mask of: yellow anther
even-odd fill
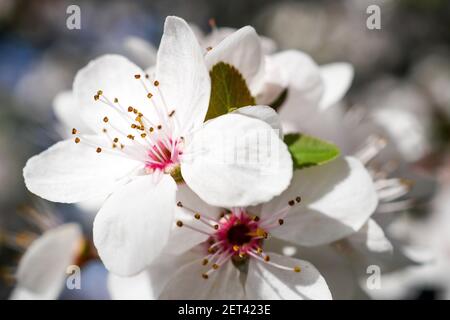
[[[214,253],[215,251],[215,249],[210,247],[209,249],[208,247],[208,253]]]
[[[251,232],[247,233],[248,236],[255,237],[262,237],[266,238],[268,235],[267,233],[264,229],[258,228],[257,229]]]

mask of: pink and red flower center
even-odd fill
[[[186,227],[196,232],[210,236],[207,241],[202,245],[205,247],[206,254],[202,262],[203,266],[209,269],[201,275],[204,279],[208,279],[211,273],[218,268],[229,261],[234,262],[235,266],[239,266],[247,262],[249,258],[252,258],[280,269],[289,271],[300,272],[301,268],[298,266],[285,266],[271,261],[270,256],[263,251],[262,247],[264,240],[268,238],[269,231],[284,224],[284,219],[290,208],[296,204],[300,203],[301,199],[298,195],[296,198],[288,201],[287,206],[272,214],[259,217],[248,213],[246,209],[241,207],[236,207],[227,212],[222,213],[218,219],[207,216],[203,216],[198,212],[186,207],[180,202],[177,203],[178,206],[184,208],[193,215],[194,218],[208,227],[208,230],[179,220],[175,223],[179,227]]]
[[[148,152],[148,159],[145,166],[149,172],[160,171],[167,173],[170,173],[175,167],[179,166],[180,158],[182,154],[180,143],[179,141],[174,141],[171,139],[162,139],[155,142],[153,146],[151,146]]]
[[[241,211],[242,212],[225,215],[219,220],[219,224],[216,226],[217,230],[211,237],[210,241],[211,245],[208,252],[219,252],[235,257],[245,258],[250,252],[260,252],[263,240],[267,237],[268,233],[260,227],[258,217],[249,215],[248,213]]]
[[[267,237],[267,232],[259,227],[259,220],[256,216],[251,216],[245,212],[242,212],[238,215],[234,214],[226,215],[220,219],[217,231],[211,238],[211,242],[217,243],[217,250],[230,253],[230,255],[244,257],[250,251],[256,251],[260,250],[263,239]]]

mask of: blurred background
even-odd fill
[[[253,25],[258,33],[273,40],[278,50],[298,49],[309,53],[318,64],[340,61],[350,62],[355,67],[355,78],[345,101],[346,108],[356,108],[376,113],[378,122],[390,121],[376,110],[398,110],[406,115],[387,129],[393,137],[392,147],[402,154],[403,173],[416,182],[411,194],[417,201],[415,208],[405,208],[407,220],[412,216],[414,226],[401,229],[399,236],[413,242],[420,242],[415,237],[431,224],[437,211],[446,211],[445,207],[450,200],[450,161],[448,156],[450,131],[450,3],[446,0],[399,0],[395,1],[357,0],[270,1],[266,0],[220,0],[76,1],[81,10],[81,30],[70,30],[66,27],[67,7],[75,1],[53,0],[0,0],[0,231],[4,234],[0,239],[0,298],[7,298],[14,283],[13,275],[19,258],[26,245],[17,245],[18,237],[26,230],[35,234],[39,231],[20,214],[24,206],[39,207],[55,216],[61,221],[78,221],[89,239],[93,214],[82,213],[82,208],[64,205],[46,203],[28,194],[23,182],[22,169],[27,159],[62,138],[53,108],[53,100],[58,93],[70,89],[75,73],[93,58],[106,53],[123,54],[140,63],[130,50],[132,36],[142,38],[157,47],[162,33],[164,19],[168,15],[177,15],[194,24],[207,35],[211,30],[210,19],[214,18],[217,26],[238,28],[247,25]],[[62,292],[62,298],[108,298],[105,282],[106,274],[100,262],[93,260],[86,265],[83,277],[94,279],[89,286],[79,292]],[[426,282],[413,285],[415,289],[398,298],[447,298],[446,287]],[[367,7],[376,3],[381,9],[381,30],[370,30],[366,27]],[[440,231],[450,233],[449,224]],[[450,245],[445,249],[449,261]]]

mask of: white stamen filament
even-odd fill
[[[359,151],[355,152],[354,156],[360,160],[363,164],[367,164],[369,162],[378,155],[381,150],[385,147],[387,143],[386,140],[378,136],[369,136],[363,146],[361,147]]]

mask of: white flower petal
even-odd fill
[[[283,270],[255,259],[250,259],[249,269],[246,282],[245,288],[248,299],[281,300],[331,300],[331,294],[326,282],[317,269],[309,262],[280,255],[273,253],[268,253],[272,262],[285,266],[300,267],[301,272],[294,272],[294,270]]]
[[[76,204],[78,208],[79,208],[85,213],[91,217],[94,217],[100,209],[103,204],[108,196],[103,196],[105,197],[99,197],[83,201]]]
[[[320,106],[321,110],[324,110],[340,101],[344,96],[350,87],[354,76],[354,70],[352,65],[347,63],[333,63],[329,64],[320,66],[320,74],[323,81],[324,87],[324,91],[320,101]]]
[[[145,69],[149,67],[154,66],[156,62],[157,51],[155,47],[150,43],[144,39],[136,36],[127,36],[124,42],[124,46],[130,57],[132,61],[136,62],[140,66]]]
[[[354,299],[355,296],[359,289],[358,279],[355,275],[355,271],[350,259],[344,254],[336,250],[331,245],[325,245],[317,247],[305,247],[299,248],[296,257],[309,261],[313,261],[316,268],[320,271],[321,275],[325,278],[334,300],[345,300]]]
[[[181,267],[187,263],[199,258],[198,254],[189,252],[182,255],[176,256],[164,254],[158,257],[158,258],[151,266],[135,276],[127,277],[121,277],[109,272],[108,277],[108,288],[112,299],[117,300],[152,300],[157,299],[168,282],[178,270]]]
[[[265,122],[245,116],[234,114],[228,114],[209,121],[191,137],[186,139],[186,153],[181,163],[181,171],[186,182],[195,193],[206,202],[212,205],[223,207],[253,205],[270,200],[287,188],[292,176],[292,160],[285,144],[279,138],[273,129]]]
[[[347,241],[351,244],[353,248],[357,250],[363,254],[376,253],[382,253],[391,254],[393,250],[392,244],[390,242],[386,237],[382,229],[373,219],[369,219],[363,226],[360,230],[346,238]]]
[[[438,218],[441,217],[446,217],[449,210],[445,208],[445,204],[448,203],[449,196],[444,192],[440,192],[433,201],[433,206],[435,215],[432,221],[417,219],[406,212],[396,216],[394,220],[386,227],[386,232],[389,236],[397,245],[406,257],[416,263],[421,264],[427,264],[438,258],[438,253],[437,246],[432,244],[434,241],[437,245],[447,243],[447,241],[439,238],[445,236],[447,232],[442,232],[440,228],[446,228],[448,224]],[[435,250],[429,250],[434,246]]]
[[[74,96],[72,91],[65,91],[58,94],[55,98],[53,102],[53,109],[60,126],[61,133],[63,137],[67,137],[71,134],[71,130],[74,128],[86,134],[92,133],[89,127],[85,123],[81,116],[81,110]]]
[[[174,254],[182,254],[199,244],[204,242],[208,240],[209,236],[200,232],[191,229],[185,226],[180,228],[174,224],[167,244],[164,249],[167,253]],[[207,227],[191,216],[177,209],[176,210],[175,219],[183,222],[184,225],[190,225],[202,230],[207,231]]]
[[[430,148],[428,140],[427,128],[420,117],[407,110],[390,108],[386,108],[375,109],[372,115],[374,121],[385,130],[402,156],[408,161],[413,162],[418,160],[430,151]]]
[[[184,211],[192,210],[189,215],[193,215],[192,211],[199,213],[203,216],[212,218],[217,219],[222,211],[222,208],[215,206],[210,205],[205,202],[196,194],[192,190],[186,183],[178,183],[177,197],[177,201],[180,201],[183,205]]]
[[[203,33],[197,26],[190,24],[191,27],[199,40],[199,41],[204,48],[213,47],[217,45],[227,37],[231,35],[238,30],[234,28],[224,27],[215,27],[209,34],[205,35]],[[277,45],[275,41],[267,37],[259,35],[259,37],[264,54],[269,54],[274,53],[277,49]]]
[[[428,263],[423,265],[414,265],[392,272],[382,274],[378,282],[379,286],[374,286],[378,283],[374,283],[365,279],[360,282],[363,289],[372,299],[390,300],[405,299],[412,299],[418,297],[414,297],[414,293],[418,293],[418,288],[429,287],[435,287],[439,288],[442,284],[444,279],[448,281],[448,266],[444,264]]]
[[[230,300],[228,299],[238,300],[244,298],[244,289],[239,277],[240,273],[231,262],[227,262],[217,270],[211,273],[208,279],[203,279],[202,274],[208,269],[202,263],[201,259],[190,263],[179,269],[164,289],[161,295],[160,299],[170,299],[177,300],[181,299],[204,300]]]
[[[149,77],[149,79],[152,83],[155,79],[156,67],[156,65],[150,67],[146,69],[145,68],[145,72]]]
[[[67,267],[74,263],[75,259],[82,237],[81,231],[79,226],[75,224],[65,224],[46,232],[32,243],[22,258],[19,264],[16,276],[17,282],[16,292],[12,296],[13,299],[26,299],[30,298],[37,299],[55,299],[57,298],[65,283]]]
[[[290,50],[278,53],[268,57],[268,65],[271,66],[268,70],[265,76],[265,87],[274,87],[287,88],[287,96],[279,110],[280,117],[283,122],[291,123],[295,124],[305,122],[305,120],[318,113],[318,104],[323,92],[323,84],[318,67],[311,57],[299,51]],[[265,103],[271,103],[271,101]]]
[[[16,286],[11,293],[9,297],[9,300],[55,300],[57,297],[58,293],[54,294],[53,291],[50,295],[44,294],[37,294],[34,292],[20,286]]]
[[[286,50],[267,57],[272,67],[266,75],[266,82],[276,84],[284,88],[288,88],[296,96],[303,96],[305,100],[315,103],[319,100],[323,89],[322,85],[322,80],[320,76],[320,69],[310,56],[300,51],[292,50]],[[293,96],[291,100],[296,100]]]
[[[287,255],[294,258],[313,262],[315,267],[319,270],[321,275],[325,278],[328,286],[332,294],[333,300],[346,300],[354,298],[356,291],[360,290],[358,280],[355,276],[355,271],[349,256],[344,254],[333,246],[327,244],[322,246],[308,247],[297,246],[285,241],[275,238],[271,238],[271,240],[264,243],[264,249],[268,252],[283,252],[284,257]]]
[[[199,198],[184,182],[178,185],[177,196],[177,201],[182,203],[183,207],[176,207],[175,214],[175,220],[179,220],[187,224],[195,226],[198,229],[208,232],[212,232],[212,227],[209,227],[194,218],[194,214],[199,213],[202,217],[217,219],[221,213],[221,208],[209,205]],[[167,246],[165,250],[166,252],[174,254],[180,254],[185,252],[197,245],[207,240],[208,236],[204,234],[185,227],[179,227],[173,224],[173,229]]]
[[[201,45],[205,49],[209,47],[214,48],[216,46],[222,41],[232,34],[238,30],[234,28],[224,27],[216,27],[209,33],[205,35],[198,26],[190,24],[191,27],[196,35]]]
[[[277,63],[272,60],[271,56],[265,56],[264,70],[264,74],[262,77],[262,83],[258,91],[254,93],[255,99],[257,104],[266,105],[274,105],[275,107],[275,103],[279,98],[281,103],[287,100],[282,101],[280,96],[286,92],[283,91],[287,90],[286,85],[286,81],[284,81],[283,72]]]
[[[182,127],[180,132],[185,132],[193,128],[199,127],[203,122],[207,112],[210,95],[210,79],[208,71],[205,64],[204,57],[197,40],[191,29],[182,18],[168,16],[166,20],[163,34],[157,55],[156,78],[160,83],[159,87],[164,97],[169,112],[176,109],[175,117],[180,123]]]
[[[263,36],[259,35],[260,38],[262,49],[265,55],[266,54],[273,54],[278,48],[278,46],[276,42],[270,38]]]
[[[103,120],[106,115],[109,119],[109,122],[119,129],[126,132],[129,131],[129,122],[112,107],[100,101],[106,98],[112,103],[114,103],[114,98],[118,99],[123,108],[127,108],[131,106],[142,109],[149,104],[146,91],[140,80],[134,78],[136,74],[144,76],[144,71],[124,57],[117,55],[104,55],[92,61],[78,72],[75,78],[73,86],[73,93],[79,107],[82,111],[82,117],[86,124],[93,130],[99,134],[105,126]],[[154,113],[151,108],[145,108],[145,110],[139,110],[151,119],[154,119]],[[94,97],[100,89],[103,93],[101,99],[95,101]]]
[[[359,230],[374,211],[377,205],[377,195],[370,175],[360,161],[351,157],[346,157],[335,160],[327,164],[295,171],[291,185],[282,195],[262,207],[262,215],[270,215],[287,206],[289,201],[298,196],[302,197],[302,202],[291,209],[283,225],[273,230],[273,235],[282,239],[306,246],[312,246],[329,243],[347,236]]]
[[[276,111],[272,108],[268,106],[258,105],[256,106],[248,106],[239,108],[232,112],[234,113],[247,116],[253,118],[261,120],[265,122],[271,126],[278,134],[282,140],[283,136],[280,119]]]
[[[224,62],[233,66],[241,73],[252,93],[258,90],[258,89],[261,84],[264,67],[264,57],[260,40],[255,30],[251,26],[246,26],[233,33],[207,52],[205,59],[207,65],[210,71],[213,66],[220,62]]]
[[[112,299],[115,300],[153,300],[157,299],[157,296],[154,296],[148,272],[145,270],[140,273],[134,276],[128,277],[122,277],[109,272],[108,277],[108,289]]]
[[[93,229],[94,237],[94,242],[101,258],[107,268],[118,275],[125,276],[136,274],[146,267],[160,254],[168,239],[173,220],[175,204],[176,184],[170,176],[164,174],[159,183],[154,184],[151,176],[141,176],[115,192],[108,198],[96,216]]]
[[[77,144],[72,140],[66,140],[57,143],[42,153],[29,159],[23,171],[26,187],[33,193],[48,200],[56,202],[72,203],[104,196],[112,192],[134,168],[140,165],[138,162],[121,157],[107,154],[108,153],[97,153],[93,148],[81,143]],[[88,136],[89,141],[96,142],[100,145],[105,142],[97,136]]]

